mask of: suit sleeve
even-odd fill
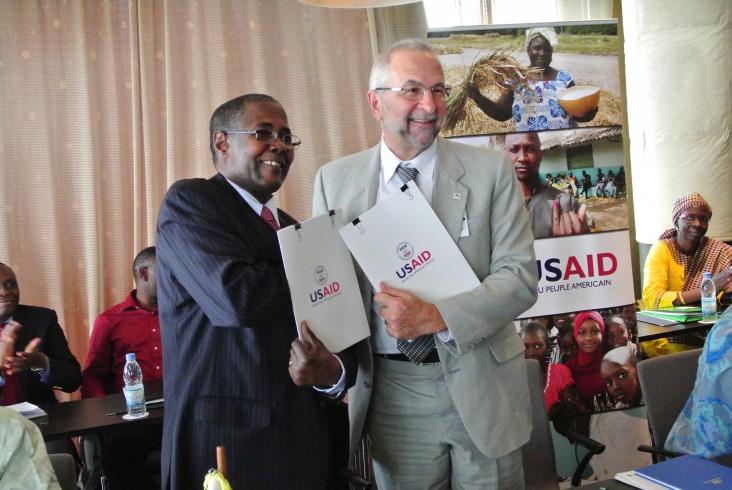
[[[355,384],[358,370],[357,355],[358,343],[336,354],[340,359],[346,372],[345,387],[346,391]],[[322,167],[316,173],[313,195],[313,216],[317,216],[326,212],[330,209],[326,200],[323,182]],[[360,342],[370,342],[368,337]]]
[[[57,389],[70,393],[78,389],[81,383],[81,372],[80,365],[76,358],[70,350],[64,333],[58,322],[58,318],[55,312],[52,312],[40,349],[49,359],[49,371],[47,383]]]
[[[674,263],[667,245],[660,241],[654,244],[649,251],[644,267],[644,284],[642,294],[646,309],[654,309],[672,307],[673,303],[683,284],[683,268]],[[677,277],[676,281],[671,279]]]
[[[328,208],[325,196],[324,188],[323,184],[322,167],[320,168],[316,174],[314,186],[313,197],[312,216],[318,216],[328,211]]]
[[[497,334],[503,335],[507,331],[506,326],[533,305],[537,298],[537,272],[531,228],[514,170],[506,157],[487,162],[496,167],[484,175],[494,176],[493,182],[485,182],[486,178],[475,179],[476,185],[490,185],[490,202],[479,204],[488,210],[487,236],[477,236],[473,238],[489,243],[489,252],[476,253],[477,257],[467,257],[471,260],[489,260],[486,274],[479,274],[481,285],[468,292],[435,302],[455,341],[459,352],[464,353],[479,346],[485,341]]]
[[[202,180],[198,185],[174,185],[168,192],[161,206],[158,222],[158,262],[164,259],[175,273],[175,278],[193,298],[214,325],[222,327],[266,327],[292,318],[291,300],[277,241],[263,235],[252,222],[247,222],[247,204],[227,195],[222,195],[222,189]]]

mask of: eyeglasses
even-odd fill
[[[286,148],[295,150],[303,141],[298,137],[290,134],[281,134],[269,129],[257,129],[255,130],[229,130],[231,131],[224,130],[223,133],[228,134],[253,134],[256,140],[269,145],[274,144],[278,137]]]
[[[430,91],[434,100],[445,101],[450,95],[452,89],[449,85],[441,84],[434,85],[428,89],[422,85],[417,84],[413,85],[407,85],[400,87],[381,87],[372,89],[375,91],[385,91],[383,90],[398,92],[397,94],[406,100],[413,101],[418,101],[422,100],[425,94],[426,90]]]
[[[684,220],[688,223],[692,223],[695,221],[699,221],[699,223],[704,224],[708,224],[710,219],[710,217],[706,215],[697,216],[692,214],[688,214],[684,215],[681,215],[680,218]]]

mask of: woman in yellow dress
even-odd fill
[[[732,247],[719,240],[705,236],[712,216],[711,206],[699,193],[692,193],[680,197],[674,204],[672,220],[675,227],[664,232],[650,250],[645,263],[643,281],[643,300],[647,309],[669,308],[699,302],[701,298],[700,288],[703,272],[710,271],[719,297],[732,291]],[[686,344],[670,344],[665,338],[641,343],[641,348],[645,356],[649,357],[697,348]]]
[[[644,272],[643,298],[647,309],[665,308],[699,302],[701,298],[700,288],[703,272],[707,271],[711,272],[718,295],[732,292],[732,247],[721,241],[705,236],[712,216],[712,211],[708,202],[698,192],[681,196],[675,203],[673,209],[673,218],[674,227],[664,232],[650,250],[645,263]]]

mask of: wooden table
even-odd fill
[[[123,430],[127,428],[162,424],[164,412],[163,404],[148,405],[147,409],[149,416],[132,420],[124,420],[121,414],[107,415],[111,408],[124,407],[124,398],[121,393],[100,397],[90,398],[62,403],[42,405],[41,407],[47,412],[48,416],[32,419],[38,424],[45,441],[63,439],[108,431]],[[146,400],[152,400],[162,397],[162,382],[158,381],[145,382]]]
[[[638,320],[637,325],[638,340],[640,342],[665,338],[696,332],[707,332],[714,324],[695,322],[680,323],[666,326],[661,326]]]

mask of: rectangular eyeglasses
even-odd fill
[[[420,84],[408,84],[401,87],[380,87],[372,89],[375,91],[388,91],[397,92],[397,94],[406,100],[413,101],[419,101],[423,99],[426,90],[429,90],[432,94],[433,99],[439,101],[445,101],[450,95],[453,88],[445,84],[436,84],[428,89]]]
[[[226,134],[253,134],[256,140],[269,145],[274,144],[278,137],[286,148],[295,150],[302,142],[300,138],[291,134],[281,134],[269,129],[257,129],[255,130],[223,130],[222,132]]]

